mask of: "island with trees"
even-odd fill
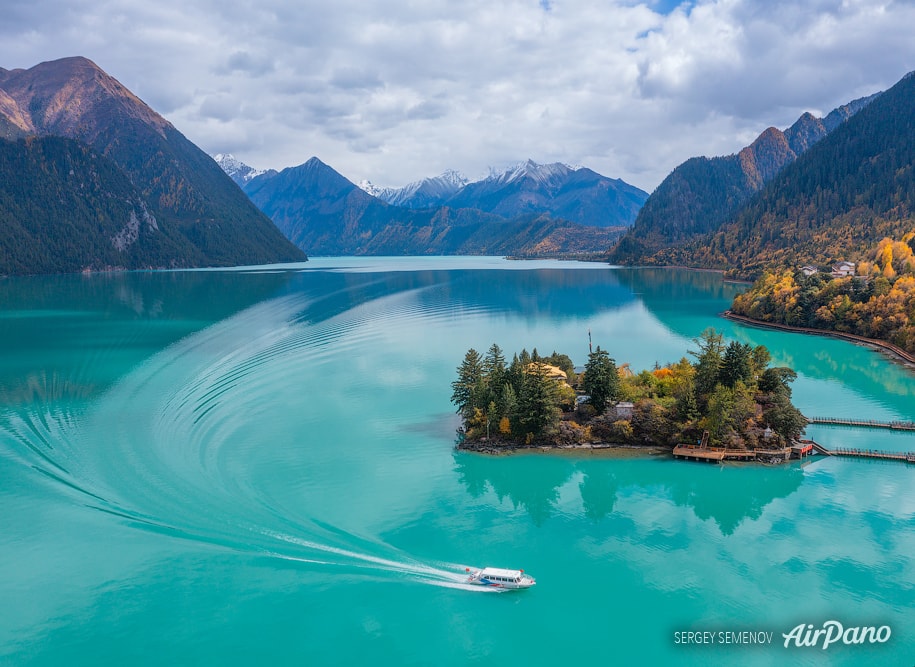
[[[797,440],[808,422],[791,401],[791,385],[797,374],[787,367],[770,367],[770,355],[765,347],[724,341],[723,335],[709,328],[694,340],[693,360],[683,357],[677,362],[634,373],[625,364],[619,368],[607,350],[597,347],[577,374],[569,356],[554,352],[548,356],[522,350],[508,362],[502,349],[494,343],[484,355],[470,348],[458,368],[451,399],[462,419],[457,448],[495,453],[523,448],[558,449],[630,447],[672,450],[679,445],[707,442],[709,446],[749,452],[787,446]]]

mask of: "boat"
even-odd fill
[[[515,570],[485,567],[478,570],[465,569],[469,574],[467,583],[477,585],[506,590],[515,589],[525,589],[533,586],[537,583],[534,578],[524,573],[524,570]]]

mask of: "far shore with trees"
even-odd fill
[[[888,343],[899,348],[910,357],[915,354],[915,231],[910,231],[897,240],[887,237],[870,249],[854,267],[854,275],[833,278],[827,270],[806,274],[802,268],[766,271],[750,289],[735,298],[731,308],[734,313],[759,322],[849,334]]]
[[[609,352],[598,346],[589,356],[582,373],[576,374],[570,357],[554,352],[547,357],[524,349],[508,362],[502,349],[494,343],[484,355],[470,348],[458,369],[451,399],[462,419],[458,448],[488,451],[528,447],[567,448],[617,445],[672,449],[678,444],[696,444],[707,430],[709,445],[740,449],[768,449],[785,446],[798,439],[808,423],[791,401],[791,385],[797,374],[787,367],[770,367],[770,354],[764,347],[724,341],[721,333],[709,328],[694,340],[693,360],[683,357],[677,362],[634,373],[625,364],[619,368]]]

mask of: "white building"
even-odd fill
[[[837,278],[841,277],[854,276],[856,271],[856,265],[854,262],[844,261],[833,264],[831,276]]]

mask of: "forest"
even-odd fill
[[[798,270],[767,271],[748,291],[736,297],[731,308],[735,313],[761,321],[854,334],[888,342],[908,352],[915,352],[915,253],[915,231],[910,231],[897,240],[887,237],[865,254],[865,259],[857,263],[855,276],[833,278],[827,271],[819,271],[809,276]]]
[[[791,385],[797,374],[788,367],[770,367],[770,355],[765,347],[724,341],[723,335],[709,328],[693,341],[692,361],[684,357],[677,362],[634,373],[624,363],[621,367],[600,345],[590,353],[582,372],[577,375],[569,356],[554,352],[549,356],[523,350],[507,362],[501,347],[494,343],[484,355],[470,348],[458,369],[451,399],[462,419],[458,447],[475,448],[482,442],[488,447],[549,446],[561,447],[601,443],[666,447],[697,442],[707,430],[710,444],[749,449],[789,443],[800,436],[807,421],[791,401]]]

